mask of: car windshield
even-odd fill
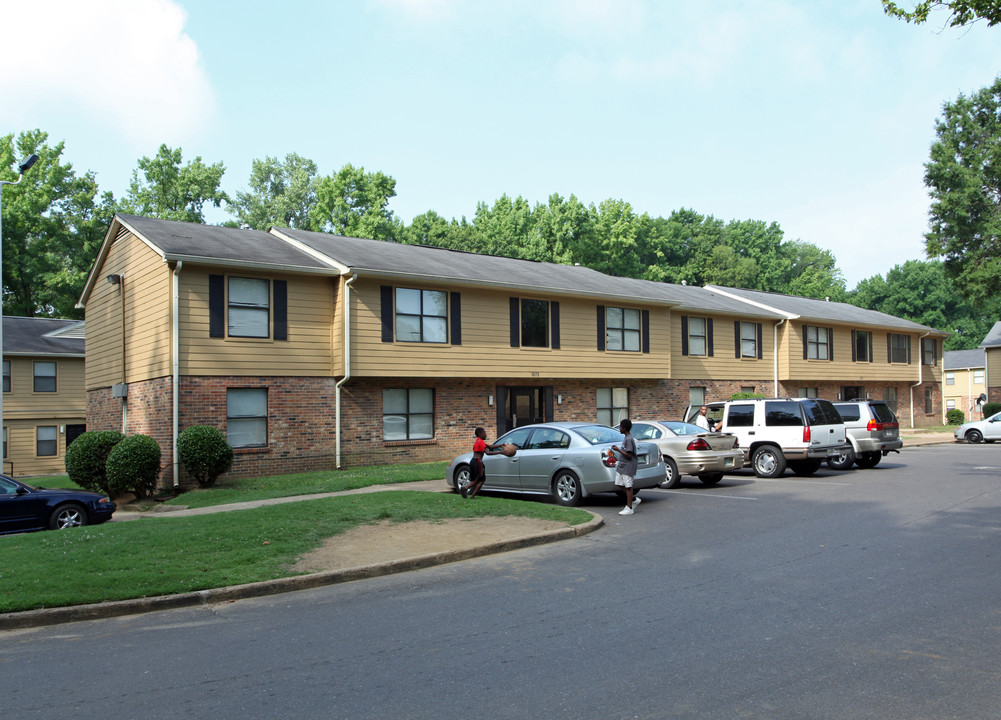
[[[696,425],[689,423],[674,421],[662,421],[661,424],[671,430],[674,434],[679,436],[703,434],[707,432],[706,430]]]
[[[589,425],[585,426],[578,426],[571,429],[592,445],[621,442],[624,438],[623,434],[613,428],[600,425]]]

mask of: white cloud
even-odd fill
[[[197,134],[212,120],[216,101],[195,43],[184,31],[186,12],[172,0],[35,0],[31,3],[9,4],[4,10],[4,71],[0,76],[0,95],[6,99],[0,111],[0,125],[47,127],[49,118],[78,116],[92,123],[112,126],[116,135],[138,146],[164,142],[176,144]]]

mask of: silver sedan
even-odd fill
[[[661,488],[670,488],[676,486],[682,475],[698,476],[705,485],[717,484],[725,473],[740,469],[744,463],[743,451],[737,446],[737,438],[732,435],[708,431],[693,424],[675,421],[643,421],[633,420],[632,433],[637,441],[652,441],[657,444],[663,456],[666,468],[666,479]]]
[[[518,427],[499,438],[491,444],[513,444],[518,448],[513,456],[485,455],[484,460],[486,479],[483,489],[507,492],[547,495],[560,505],[575,506],[585,497],[597,493],[618,491],[615,485],[615,460],[608,457],[611,446],[622,443],[624,436],[615,429],[594,423],[552,422]],[[666,470],[656,444],[637,442],[638,469],[634,479],[634,489],[658,487],[666,478]],[[473,453],[465,453],[453,459],[446,470],[446,482],[456,490],[469,481],[469,464]]]

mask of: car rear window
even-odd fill
[[[888,405],[881,403],[873,403],[870,406],[877,421],[881,423],[890,423],[897,422],[897,418]]]
[[[842,416],[838,412],[830,401],[817,399],[803,400],[802,405],[811,425],[834,425],[843,424]]]
[[[623,434],[613,428],[597,424],[593,425],[578,426],[571,428],[579,435],[592,445],[621,442],[624,438]]]
[[[800,426],[804,425],[799,403],[792,401],[766,401],[765,406],[765,422],[766,426]]]
[[[848,404],[846,405],[836,404],[835,408],[843,421],[858,421],[861,416],[859,406],[856,404]]]
[[[742,404],[740,405],[731,405],[727,410],[727,415],[724,426],[728,428],[737,427],[753,427],[754,423],[754,405],[750,404]]]

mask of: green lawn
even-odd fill
[[[517,515],[580,524],[591,519],[587,512],[538,502],[484,497],[468,503],[455,494],[402,491],[349,495],[184,518],[172,518],[169,514],[133,521],[0,537],[0,613],[179,593],[299,575],[290,569],[300,556],[321,545],[324,540],[356,526],[388,520],[394,522]]]

